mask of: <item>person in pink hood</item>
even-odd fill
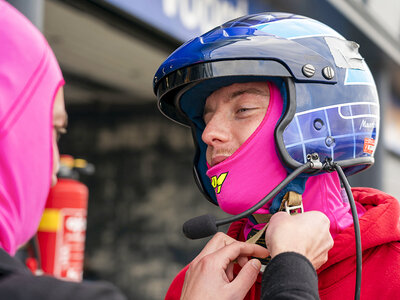
[[[334,240],[334,246],[329,252],[327,262],[321,266],[313,265],[318,272],[319,298],[324,299],[396,299],[400,297],[400,249],[399,202],[391,196],[370,188],[350,188],[345,177],[367,169],[374,163],[374,155],[379,136],[379,100],[372,74],[359,52],[359,45],[345,38],[328,26],[306,17],[285,13],[264,13],[240,17],[221,25],[197,38],[192,39],[173,52],[159,68],[154,78],[154,89],[161,112],[169,118],[192,129],[196,150],[194,161],[194,173],[199,189],[207,199],[237,219],[229,228],[228,235],[239,241],[253,242],[266,246],[263,236],[266,229],[268,246],[268,223],[272,216],[282,210],[289,212],[306,212],[317,211],[324,214],[330,221],[330,234]],[[223,223],[209,216],[205,222],[190,222],[197,229],[183,228],[190,238],[202,237],[216,232],[216,225]],[[184,291],[187,266],[177,276],[170,287],[165,299],[179,299]],[[263,290],[261,274],[244,299],[259,299],[271,291]]]
[[[35,276],[19,261],[12,257],[20,246],[27,242],[36,232],[38,227],[50,187],[56,183],[59,157],[57,142],[59,135],[66,132],[67,116],[64,105],[63,88],[64,80],[55,56],[42,34],[21,14],[5,1],[0,0],[0,150],[0,294],[2,299],[125,299],[115,287],[107,283],[80,283],[64,282],[48,276]]]
[[[0,191],[1,203],[0,244],[2,248],[10,254],[14,255],[18,247],[28,241],[36,231],[50,186],[56,182],[56,175],[58,163],[58,150],[55,136],[64,131],[66,122],[66,115],[64,107],[63,90],[64,80],[55,58],[47,43],[39,32],[32,26],[28,27],[22,22],[20,16],[7,4],[1,1],[0,52],[0,91],[1,99],[0,142],[1,156]]]

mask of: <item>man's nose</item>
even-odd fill
[[[229,130],[230,126],[226,116],[222,113],[215,113],[207,123],[202,135],[202,140],[208,145],[212,145],[228,141],[229,137]]]

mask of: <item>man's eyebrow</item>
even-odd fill
[[[245,89],[239,90],[232,93],[229,98],[232,99],[239,96],[247,93],[250,94],[254,94],[263,96],[267,96],[269,95],[268,90],[263,90],[255,88],[247,88]]]

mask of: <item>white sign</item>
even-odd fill
[[[162,5],[165,15],[171,18],[179,17],[179,18],[183,25],[189,30],[199,29],[203,33],[231,19],[249,14],[248,3],[244,0],[238,0],[236,6],[234,3],[222,0],[204,0],[200,1],[190,0],[162,0]]]

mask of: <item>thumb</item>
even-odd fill
[[[235,296],[239,299],[243,299],[246,295],[256,280],[261,268],[261,262],[257,259],[252,259],[244,265],[239,273],[236,277],[231,283],[232,291],[234,291]]]

